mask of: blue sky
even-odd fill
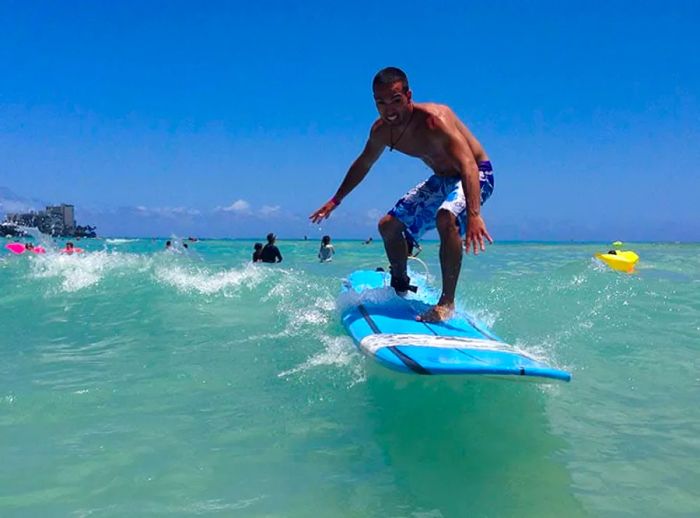
[[[700,50],[700,2],[637,2],[279,2],[41,2],[0,0],[0,188],[0,208],[64,202],[75,204],[79,222],[97,224],[101,235],[149,235],[194,234],[203,236],[254,237],[273,229],[281,238],[328,233],[338,237],[376,237],[376,220],[407,190],[430,173],[416,160],[387,151],[366,179],[321,230],[309,224],[306,217],[333,194],[351,162],[361,150],[376,114],[369,85],[376,70],[388,65],[399,66],[408,73],[415,100],[450,104],[483,143],[494,163],[497,188],[482,212],[495,240],[700,240]]]

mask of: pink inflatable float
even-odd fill
[[[66,254],[71,255],[75,253],[82,253],[83,249],[76,247],[67,247],[63,249],[60,252]]]
[[[13,253],[19,255],[26,251],[30,251],[37,254],[41,254],[47,251],[41,246],[35,246],[31,244],[28,246],[22,243],[10,243],[6,245],[7,249]]]

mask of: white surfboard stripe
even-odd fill
[[[360,346],[366,352],[373,355],[381,348],[393,346],[412,346],[444,348],[474,349],[496,351],[515,353],[531,358],[530,356],[503,342],[493,340],[472,338],[435,336],[420,334],[400,334],[381,333],[369,335],[361,339]]]

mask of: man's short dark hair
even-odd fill
[[[403,86],[403,93],[407,93],[409,89],[408,79],[405,73],[400,69],[396,67],[386,67],[378,72],[374,77],[372,85],[373,89],[377,88],[379,86],[390,85],[396,82],[401,82]]]

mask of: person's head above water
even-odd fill
[[[31,242],[27,242],[25,245],[25,249],[30,250],[32,250],[34,248],[34,244]]]
[[[70,241],[66,243],[66,249],[72,249],[74,248],[74,244]]]
[[[330,244],[331,238],[329,235],[324,235],[322,238],[322,243],[323,245],[327,245]]]
[[[256,242],[254,245],[254,250],[258,251],[262,249],[263,247],[262,243]]]
[[[167,241],[166,242],[166,248],[168,248],[172,246],[172,244],[170,240],[169,240]]]
[[[376,106],[381,118],[386,122],[393,126],[407,123],[412,112],[412,93],[409,87],[408,79],[406,75],[401,69],[394,67],[388,67],[381,70],[375,75],[372,85],[375,102]]]
[[[275,234],[273,233],[269,233],[266,237],[267,241],[271,244],[275,242],[276,238]]]

